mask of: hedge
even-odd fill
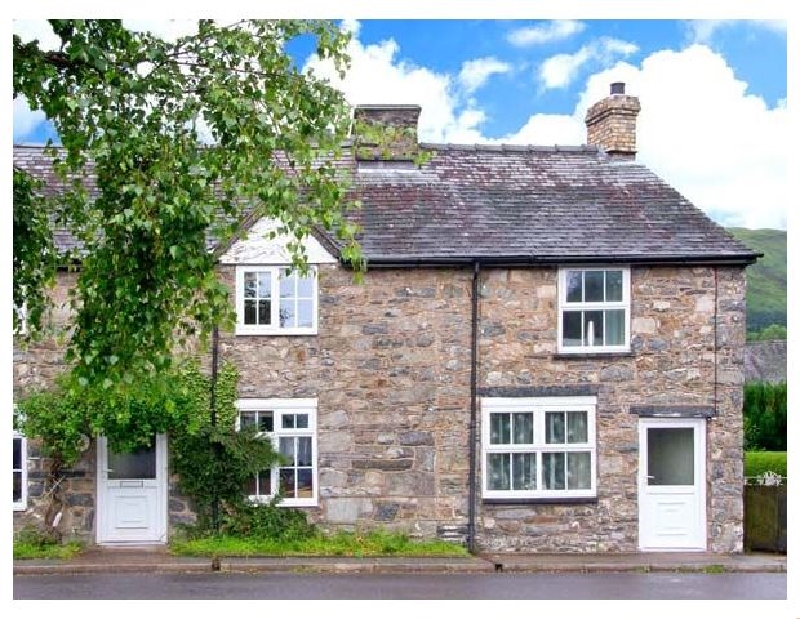
[[[751,382],[744,385],[744,401],[743,410],[744,416],[745,450],[787,451],[787,383],[774,384],[762,382]]]
[[[787,453],[784,451],[747,451],[745,457],[745,475],[748,477],[756,477],[768,471],[776,473],[784,477],[787,477]]]

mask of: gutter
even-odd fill
[[[572,256],[538,256],[525,255],[489,257],[478,257],[465,255],[440,257],[387,256],[381,257],[367,257],[368,268],[406,268],[410,267],[427,268],[467,267],[479,262],[485,266],[506,267],[577,264],[586,265],[599,263],[650,266],[680,265],[685,266],[744,266],[755,263],[758,258],[763,257],[762,253],[754,253],[737,256],[720,257],[636,256],[602,255]]]
[[[475,261],[472,282],[471,313],[471,360],[470,383],[470,414],[469,437],[469,482],[468,523],[468,550],[473,555],[477,552],[476,535],[476,518],[477,478],[476,471],[477,465],[476,461],[477,445],[477,351],[478,343],[478,282],[480,271],[480,262]]]

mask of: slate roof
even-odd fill
[[[767,340],[746,342],[744,367],[745,371],[745,381],[763,381],[773,383],[787,382],[787,340]]]
[[[751,261],[758,255],[736,240],[642,164],[610,160],[595,147],[545,147],[424,144],[436,154],[420,172],[379,170],[358,173],[358,196],[364,207],[355,219],[363,226],[362,248],[372,262],[412,260],[433,261],[459,258],[520,261],[547,261],[612,259],[621,261],[718,260]]]
[[[362,202],[362,208],[349,216],[364,228],[359,241],[371,265],[417,263],[453,263],[474,261],[524,263],[613,261],[644,263],[679,262],[716,262],[751,263],[760,255],[733,238],[655,174],[639,163],[612,160],[596,147],[563,147],[421,144],[433,157],[419,169],[389,162],[348,165],[355,181],[352,194]],[[48,182],[48,192],[60,188],[40,147],[14,146],[14,163]],[[57,233],[58,244],[67,248],[73,240],[62,233]],[[329,246],[336,243],[330,237],[321,239]]]

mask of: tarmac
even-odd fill
[[[472,573],[638,573],[661,572],[694,573],[786,573],[786,555],[753,553],[741,554],[721,554],[705,552],[627,553],[566,553],[554,554],[522,553],[482,554],[464,557],[249,557],[184,557],[172,555],[166,547],[144,548],[125,548],[91,547],[72,559],[67,560],[45,559],[14,560],[13,573],[19,575],[109,573],[192,573],[211,572],[236,573],[322,573],[327,574],[388,573],[411,574]]]

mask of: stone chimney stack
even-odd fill
[[[640,110],[640,103],[637,97],[625,94],[625,84],[621,82],[611,83],[610,95],[591,106],[587,111],[585,119],[587,130],[587,144],[599,146],[613,159],[630,160],[635,159],[636,149],[636,118]]]
[[[412,161],[418,150],[418,121],[421,110],[419,105],[384,104],[382,105],[369,104],[355,106],[353,136],[355,143],[356,159],[361,161],[376,160]]]

